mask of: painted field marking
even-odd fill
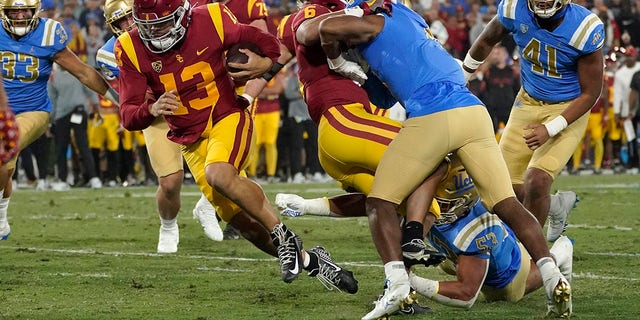
[[[603,276],[587,272],[585,273],[575,273],[571,276],[574,278],[594,279],[595,280],[608,280],[627,281],[640,281],[640,278],[614,277],[616,276]]]

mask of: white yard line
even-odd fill
[[[629,281],[640,281],[640,278],[614,277],[616,276],[603,276],[587,272],[588,273],[574,273],[572,277],[575,278],[585,279],[606,280],[610,280]]]

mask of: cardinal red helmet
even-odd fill
[[[183,0],[134,0],[133,9],[133,17],[138,28],[140,37],[150,51],[157,53],[167,52],[170,49],[184,37],[190,19],[191,7],[189,1]]]

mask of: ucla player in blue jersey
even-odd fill
[[[562,233],[569,210],[556,212],[556,204],[548,197],[552,183],[565,165],[580,142],[588,123],[589,111],[600,95],[603,79],[603,59],[602,48],[605,36],[603,24],[596,14],[567,0],[503,0],[498,8],[498,12],[472,46],[464,60],[464,67],[467,78],[479,66],[489,53],[492,47],[510,32],[520,49],[522,88],[515,101],[500,144],[501,151],[508,164],[511,180],[517,195],[543,226],[549,214],[550,225],[547,231],[547,237],[551,242]],[[567,200],[575,202],[575,193]]]
[[[0,53],[3,81],[10,107],[15,114],[19,129],[19,148],[23,149],[45,132],[49,123],[49,116],[52,106],[47,93],[47,82],[54,62],[70,72],[89,88],[117,103],[117,95],[96,70],[84,63],[71,51],[66,46],[69,39],[63,27],[59,22],[45,18],[37,18],[41,8],[40,0],[0,0],[0,16],[2,23],[0,30]],[[7,209],[12,190],[11,177],[16,165],[16,156],[0,167],[0,192],[2,196],[0,203],[0,240],[6,239],[11,231],[7,219]]]
[[[519,243],[512,230],[496,216],[487,211],[480,200],[473,183],[457,157],[450,157],[430,177],[431,183],[437,183],[435,197],[440,206],[442,212],[427,236],[433,246],[446,255],[448,259],[441,267],[447,272],[457,276],[455,281],[438,281],[419,277],[412,271],[409,276],[411,285],[419,293],[437,302],[454,307],[467,308],[472,307],[481,291],[487,301],[502,300],[512,302],[519,301],[525,295],[541,287],[542,281],[539,271],[523,246]],[[550,250],[563,274],[567,279],[571,279],[573,247],[571,241],[565,236],[561,236],[554,244]]]
[[[560,315],[570,311],[570,284],[563,276],[551,256],[540,227],[535,218],[516,198],[510,183],[508,170],[494,136],[491,120],[485,106],[467,89],[462,70],[457,62],[446,52],[432,35],[424,19],[407,7],[392,0],[374,2],[370,8],[384,8],[385,14],[363,16],[363,9],[354,8],[363,1],[354,0],[349,6],[353,10],[344,15],[331,17],[320,23],[320,38],[331,68],[356,80],[362,80],[362,71],[345,62],[341,55],[341,47],[356,46],[375,75],[386,84],[406,110],[407,118],[402,128],[385,153],[377,169],[372,189],[367,199],[367,208],[373,240],[384,263],[389,288],[364,319],[375,319],[396,311],[409,293],[409,278],[402,262],[401,232],[396,221],[395,209],[419,184],[433,172],[448,153],[453,152],[458,156],[472,177],[486,208],[497,215],[513,229],[534,259],[541,272],[548,300]]]
[[[177,217],[180,207],[180,192],[184,178],[182,154],[179,145],[169,140],[166,136],[169,129],[163,117],[158,117],[154,123],[143,131],[152,167],[158,178],[158,188],[156,196],[156,201],[161,222],[157,249],[158,253],[176,253],[179,240],[179,231],[177,221]],[[116,37],[135,26],[132,16],[132,0],[107,0],[105,4],[105,15],[106,21],[115,36],[109,39],[105,45],[97,52],[96,62],[107,78],[115,79],[119,76],[119,72],[114,53],[114,46]],[[214,208],[203,194],[193,210],[194,218],[198,219],[203,226],[205,234],[212,240],[219,241],[223,240],[223,234],[218,222]],[[117,112],[114,116],[118,118]]]
[[[496,216],[489,213],[480,200],[473,182],[457,157],[449,155],[426,180],[427,188],[433,189],[441,212],[427,236],[433,246],[449,259],[441,266],[446,272],[458,276],[456,281],[437,281],[423,278],[415,274],[415,267],[409,275],[411,286],[419,293],[433,300],[453,307],[468,308],[472,307],[481,291],[487,301],[502,300],[512,302],[519,301],[524,295],[541,287],[542,283],[540,273],[524,248],[517,240],[512,230]],[[342,217],[363,216],[362,194],[351,193],[327,198],[305,199],[289,193],[286,198],[278,194],[275,202],[282,210],[283,215],[298,216],[307,214],[312,215]],[[573,247],[571,241],[565,236],[561,236],[550,249],[562,273],[568,280],[571,276]]]

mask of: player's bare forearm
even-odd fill
[[[296,31],[295,35],[297,42],[305,46],[311,46],[319,43],[320,39],[319,29],[320,23],[328,18],[339,15],[341,15],[345,12],[343,10],[335,12],[326,13],[305,21],[300,25]]]
[[[339,56],[341,52],[341,48],[340,44],[342,43],[350,47],[365,43],[370,41],[378,35],[384,25],[384,17],[376,15],[366,16],[360,18],[347,15],[342,15],[328,18],[321,22],[319,28],[321,44],[328,58],[333,59]]]
[[[589,112],[600,96],[602,90],[603,74],[603,57],[600,49],[582,57],[578,61],[578,75],[581,88],[581,93],[562,113],[562,115],[566,120],[569,125],[586,113]]]
[[[85,63],[70,50],[66,48],[58,52],[54,57],[54,61],[57,63],[63,68],[72,74],[85,85],[97,93],[104,96],[108,90],[109,86],[105,79],[93,68]]]
[[[496,44],[501,41],[504,36],[508,33],[497,17],[494,17],[488,24],[478,38],[472,45],[469,51],[469,55],[476,60],[481,61],[485,60],[488,56]]]

